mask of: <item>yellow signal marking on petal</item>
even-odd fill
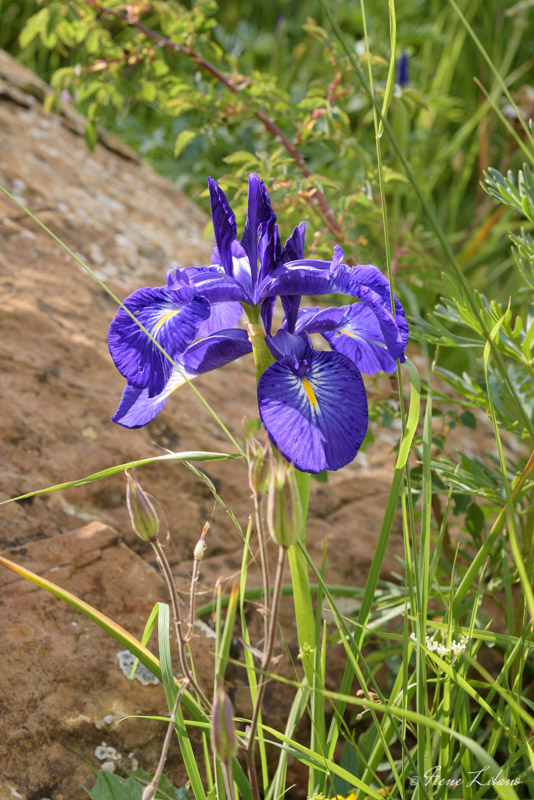
[[[165,314],[164,316],[159,319],[154,328],[151,335],[155,335],[165,322],[170,318],[179,312],[182,309],[173,309]]]
[[[338,332],[344,334],[352,338],[357,338],[354,334],[349,331],[345,329],[342,329]]]
[[[303,386],[312,407],[316,408],[318,404],[316,396],[314,390],[311,385],[307,378],[302,379]]]

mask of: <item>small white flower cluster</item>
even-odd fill
[[[440,657],[444,658],[451,655],[454,660],[464,653],[466,649],[468,641],[468,636],[462,635],[459,641],[452,640],[450,647],[447,647],[445,643],[445,634],[443,633],[443,639],[441,642],[434,640],[431,636],[426,636],[425,639],[426,646],[429,651],[436,652]],[[412,633],[410,637],[412,641],[417,642],[416,636]]]

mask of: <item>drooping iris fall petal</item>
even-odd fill
[[[308,373],[302,376],[287,363],[279,361],[268,368],[261,377],[258,386],[258,400],[260,416],[272,442],[283,456],[301,471],[319,473],[324,469],[337,470],[354,459],[366,434],[368,422],[367,400],[363,381],[359,372],[351,360],[342,354],[333,352],[318,352],[312,350],[308,357]]]
[[[310,309],[300,312],[295,329],[297,333],[321,333],[333,349],[344,354],[351,359],[363,374],[372,374],[381,371],[390,373],[396,371],[396,361],[388,352],[378,320],[373,310],[363,303],[356,303],[352,305],[325,309]]]
[[[403,307],[395,297],[396,317],[392,314],[389,295],[389,283],[377,268],[371,266],[351,267],[340,264],[334,258],[333,262],[306,260],[291,262],[279,268],[263,282],[263,297],[335,294],[346,294],[351,295],[367,305],[374,313],[378,321],[386,347],[394,359],[398,358],[404,362],[408,333],[408,328]]]
[[[219,332],[192,344],[176,361],[179,368],[172,368],[170,376],[161,392],[150,397],[148,389],[142,389],[127,383],[116,413],[112,418],[114,422],[129,428],[140,427],[149,423],[161,411],[170,395],[188,380],[222,366],[250,352],[252,348],[245,330],[234,329]]]
[[[173,359],[185,350],[195,339],[200,326],[210,315],[210,306],[207,299],[196,294],[193,288],[181,286],[175,290],[164,287],[139,289],[125,299],[124,305]],[[120,307],[110,327],[108,339],[110,352],[117,369],[133,385],[142,389],[146,388],[152,397],[162,391],[172,371],[172,364],[129,314]]]

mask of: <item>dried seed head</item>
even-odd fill
[[[207,521],[204,526],[200,537],[195,546],[194,551],[194,560],[201,561],[204,557],[205,553],[207,549],[206,538],[210,525]]]

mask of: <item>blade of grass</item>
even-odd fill
[[[359,633],[355,634],[354,646],[357,651],[361,646],[365,629],[372,606],[383,563],[386,553],[399,494],[401,490],[405,467],[419,418],[420,398],[420,380],[415,366],[407,359],[411,383],[410,407],[404,435],[400,446],[392,483],[378,541],[366,584],[361,606],[358,616]],[[328,758],[332,758],[340,732],[340,721],[343,717],[344,707],[342,702],[334,716],[328,733],[326,754]],[[350,690],[354,676],[354,671],[351,664],[347,663],[339,691],[343,694],[347,694]]]
[[[514,110],[519,121],[530,144],[531,150],[534,144],[534,140],[532,133],[521,112],[518,108],[505,82],[475,32],[454,0],[449,0],[450,4],[462,22],[472,40],[488,65],[494,77],[508,101]],[[534,165],[534,158],[532,151],[525,147],[527,157]]]
[[[246,583],[248,570],[248,558],[250,547],[250,541],[252,533],[252,516],[247,528],[241,566],[239,590],[239,605],[241,629],[244,646],[244,656],[251,699],[252,709],[256,701],[258,686],[253,654],[251,648],[251,643],[245,613],[245,601],[247,597]],[[260,712],[257,728],[260,739],[259,744],[260,759],[264,792],[268,792],[269,780],[267,759],[262,730],[262,717]],[[258,592],[257,597],[263,597],[263,586]]]
[[[209,461],[230,459],[241,457],[236,454],[215,453],[196,451],[188,451],[180,453],[170,453],[160,456],[150,457],[107,468],[80,479],[66,482],[11,498],[0,502],[1,505],[56,491],[83,485],[91,482],[98,481],[135,468],[164,461],[176,461],[180,462],[197,461]]]
[[[474,557],[463,578],[455,594],[454,605],[453,609],[455,618],[458,616],[458,609],[463,601],[465,595],[475,580],[475,577],[484,561],[489,557],[505,520],[509,505],[507,500],[493,524],[487,537],[482,546]],[[530,473],[534,468],[534,450],[533,450],[527,463],[524,468],[511,493],[512,501],[519,493],[523,485],[526,481]]]
[[[174,709],[177,695],[177,689],[172,667],[170,644],[170,619],[169,606],[165,603],[158,603],[158,639],[162,680],[170,712]],[[181,752],[195,800],[206,800],[206,796],[194,754],[184,721],[183,715],[179,704],[176,709],[175,728]]]
[[[160,661],[137,639],[113,620],[92,606],[66,590],[25,568],[5,558],[0,556],[0,565],[9,569],[16,574],[64,601],[94,622],[124,646],[160,680],[162,680]],[[205,717],[196,703],[190,695],[184,693],[183,702],[188,713],[196,720],[205,720]]]

